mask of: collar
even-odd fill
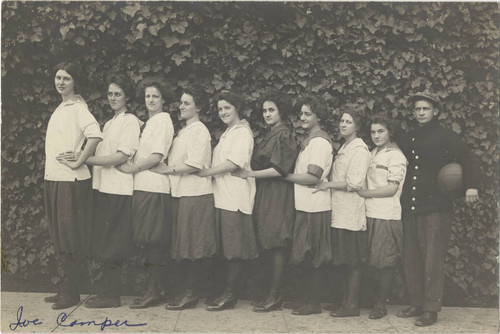
[[[339,154],[347,152],[359,147],[365,148],[365,149],[369,151],[367,146],[364,141],[360,138],[358,137],[351,141],[349,144],[345,145],[345,142],[342,146],[339,151]]]
[[[88,109],[87,104],[81,95],[77,94],[67,101],[63,101],[60,106],[68,106],[73,105],[79,103],[84,104]]]
[[[306,139],[301,142],[300,147],[300,151],[303,151],[308,145],[311,140],[318,137],[325,139],[332,145],[332,142],[328,134],[323,130],[318,130],[320,131],[316,131],[310,134],[309,135]]]
[[[415,122],[414,130],[416,134],[425,134],[430,132],[439,127],[439,121],[437,120],[437,116],[435,116],[431,121],[426,124],[425,124],[422,126],[419,125],[418,122]]]

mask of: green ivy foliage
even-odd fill
[[[362,109],[367,116],[377,112],[388,113],[399,122],[402,130],[407,130],[412,115],[405,100],[410,93],[430,88],[442,98],[444,107],[439,117],[444,124],[461,135],[480,160],[485,180],[480,202],[471,207],[457,199],[452,239],[446,262],[446,275],[464,291],[467,304],[481,305],[498,298],[498,127],[499,11],[496,3],[354,3],[302,2],[282,3],[212,2],[208,3],[166,2],[35,2],[3,1],[2,7],[2,269],[20,279],[31,279],[47,275],[55,284],[59,279],[52,246],[49,241],[43,207],[44,138],[49,116],[60,101],[54,88],[52,68],[57,62],[68,59],[79,61],[84,66],[89,83],[85,97],[93,114],[100,122],[111,115],[107,105],[105,79],[112,72],[126,72],[138,84],[150,74],[164,74],[179,90],[193,80],[202,83],[211,97],[212,109],[204,118],[216,141],[223,129],[215,108],[215,94],[222,89],[235,89],[244,93],[247,102],[246,111],[258,139],[266,128],[260,113],[260,98],[271,89],[287,93],[296,99],[306,93],[316,93],[326,101],[331,115],[324,126],[339,148],[341,141],[336,125],[342,112],[354,108]],[[146,116],[142,102],[136,99],[130,107],[141,116]],[[177,116],[175,101],[171,102],[170,113]],[[290,119],[297,129],[297,117]]]

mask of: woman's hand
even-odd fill
[[[322,182],[318,183],[315,187],[315,191],[314,189],[313,193],[316,193],[320,191],[325,191],[329,189],[329,188],[326,182]]]
[[[115,168],[119,171],[123,173],[129,174],[133,174],[138,172],[140,170],[135,166],[137,165],[133,165],[127,162],[123,164],[115,166]]]
[[[469,188],[471,189],[467,189],[466,192],[465,196],[467,203],[471,203],[469,204],[476,202],[479,198],[478,191],[477,189]]]
[[[63,160],[73,162],[77,161],[80,155],[80,152],[76,153],[73,151],[69,151],[61,153],[55,158],[62,163]]]
[[[243,179],[247,179],[250,175],[249,171],[244,169],[238,169],[234,171],[230,174],[232,175]]]
[[[150,170],[153,172],[164,175],[171,174],[173,173],[173,168],[170,166],[165,165],[167,164],[161,163],[151,168]]]
[[[56,158],[56,160],[60,163],[65,165],[72,169],[77,169],[81,167],[82,163],[77,163],[78,158],[80,154],[76,154],[75,152],[69,151],[68,152],[64,152],[59,154]]]
[[[193,174],[198,176],[201,177],[207,177],[208,175],[207,170],[209,170],[204,168],[202,169],[198,172]]]

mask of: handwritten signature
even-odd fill
[[[123,321],[118,320],[114,322],[112,321],[106,316],[105,320],[100,323],[95,323],[97,322],[93,320],[89,321],[81,321],[75,320],[68,324],[63,323],[67,320],[68,316],[66,313],[60,313],[58,316],[56,321],[58,325],[63,327],[86,326],[84,325],[91,326],[99,326],[102,332],[106,327],[110,327],[114,326],[116,327],[125,326],[129,327],[144,326],[148,323],[133,324],[129,324],[127,320]]]
[[[17,311],[17,322],[9,324],[9,328],[13,331],[14,331],[18,328],[27,327],[31,324],[35,325],[39,325],[43,323],[38,318],[33,320],[23,320],[22,317],[23,310],[23,306],[20,306]]]
[[[119,320],[114,321],[110,320],[107,316],[102,322],[96,322],[95,320],[85,321],[74,320],[71,322],[67,321],[68,316],[65,312],[58,314],[56,321],[57,325],[64,327],[87,326],[95,326],[100,327],[101,332],[108,327],[118,327],[122,326],[131,327],[144,326],[148,323],[131,324],[126,320],[123,321]],[[23,306],[20,306],[17,311],[17,322],[14,322],[9,325],[9,328],[13,331],[19,328],[26,327],[30,325],[40,325],[44,323],[37,318],[33,320],[23,319]]]

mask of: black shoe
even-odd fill
[[[359,307],[348,308],[348,307],[343,306],[341,307],[335,311],[333,311],[329,314],[333,317],[337,317],[339,318],[350,317],[358,316],[360,315],[360,311]]]
[[[121,305],[120,297],[115,297],[101,296],[99,295],[94,297],[90,298],[85,301],[84,306],[87,308],[113,308],[120,307]]]
[[[52,309],[56,310],[69,308],[73,306],[78,305],[80,301],[80,296],[78,295],[79,296],[70,297],[69,295],[65,294],[61,294],[58,300],[52,305]]]
[[[180,300],[175,301],[166,305],[166,309],[169,310],[181,310],[189,308],[195,308],[198,302],[198,297],[192,290],[188,289],[185,293]]]
[[[422,310],[422,306],[411,306],[407,308],[398,312],[397,315],[397,317],[404,318],[408,318],[422,315],[423,311]]]
[[[165,297],[161,294],[156,294],[135,300],[129,307],[131,309],[143,309],[145,308],[157,306],[165,302]]]
[[[318,303],[305,303],[299,307],[298,308],[293,310],[292,313],[294,315],[303,315],[320,314],[321,312],[321,305]]]
[[[386,306],[380,303],[376,303],[373,307],[369,315],[369,319],[380,319],[387,315],[387,311]]]
[[[237,301],[237,299],[233,292],[227,291],[214,301],[214,305],[208,305],[206,309],[206,310],[211,311],[221,311],[227,309],[233,308],[235,305]]]
[[[277,294],[271,294],[269,297],[258,305],[255,306],[253,310],[255,312],[269,312],[275,310],[281,309],[282,301],[281,297]]]
[[[46,297],[44,298],[44,302],[49,303],[55,303],[60,299],[61,295],[62,294],[58,293],[57,294],[52,296]]]
[[[437,312],[426,311],[416,320],[415,324],[416,326],[425,327],[433,325],[437,320]]]

